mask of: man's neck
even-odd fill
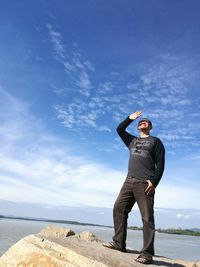
[[[143,138],[145,138],[149,136],[151,134],[149,132],[145,132],[141,131],[140,133],[140,137]]]

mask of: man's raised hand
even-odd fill
[[[142,115],[142,111],[137,111],[135,112],[130,115],[129,114],[129,118],[132,120],[135,120],[136,119]]]

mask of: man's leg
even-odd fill
[[[117,247],[118,247],[123,250],[126,248],[127,225],[128,214],[131,210],[135,202],[135,199],[132,190],[132,184],[126,180],[121,189],[113,208],[113,215],[114,225],[115,235],[113,236],[113,240]]]
[[[155,234],[154,213],[154,195],[150,196],[149,196],[144,192],[147,186],[147,183],[140,182],[140,183],[135,184],[134,189],[134,194],[139,207],[140,212],[142,217],[143,225],[143,248],[141,251],[141,255],[144,255],[152,257],[154,254],[154,240]]]

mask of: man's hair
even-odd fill
[[[147,121],[149,124],[152,130],[152,122],[147,118],[142,118],[138,123],[138,127],[139,125],[142,121]]]

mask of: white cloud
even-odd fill
[[[114,86],[112,82],[107,82],[109,81],[105,82],[99,85],[98,92],[104,94],[109,92],[112,91],[112,90]]]
[[[109,127],[105,125],[102,125],[98,127],[97,125],[97,130],[101,131],[105,131],[110,132],[112,131]]]
[[[71,158],[62,162],[53,158],[40,158],[35,160],[31,165],[28,160],[23,159],[13,164],[7,164],[6,168],[1,168],[2,175],[0,175],[0,187],[2,191],[1,198],[8,200],[24,202],[42,203],[54,205],[83,205],[96,206],[111,207],[114,201],[116,192],[119,191],[121,180],[124,174],[94,163],[79,163],[80,159],[77,157],[73,164]],[[0,160],[0,166],[2,166],[2,162]],[[23,168],[15,168],[19,166]],[[25,169],[25,173],[21,172]]]
[[[83,205],[106,206],[111,207],[113,204],[116,192],[118,192],[125,174],[114,170],[108,166],[102,165],[97,163],[93,160],[85,158],[81,156],[74,155],[69,144],[65,143],[63,148],[63,140],[59,141],[56,137],[49,135],[45,129],[39,126],[40,122],[32,116],[30,114],[26,104],[8,94],[1,89],[1,100],[4,96],[5,107],[0,109],[1,119],[1,125],[7,124],[9,130],[7,131],[3,126],[0,130],[0,142],[1,146],[0,161],[0,168],[1,172],[0,179],[0,183],[1,197],[7,200],[29,202],[42,203],[54,205]],[[8,137],[15,135],[16,127],[13,123],[16,119],[20,126],[20,130],[17,134],[17,139]],[[10,114],[6,121],[2,120],[3,114]],[[3,145],[6,137],[6,144],[7,148]]]
[[[161,183],[156,191],[156,197],[155,204],[156,202],[156,207],[169,208],[176,208],[180,209],[184,208],[186,209],[188,208],[199,209],[199,203],[200,199],[199,195],[198,188],[195,188],[190,184],[186,186],[186,185],[180,183],[179,185],[173,184],[173,182],[170,183],[164,182],[162,183]]]
[[[190,219],[191,215],[186,214],[188,215],[184,214],[177,214],[176,218],[177,217],[179,219],[183,219],[187,220]]]

